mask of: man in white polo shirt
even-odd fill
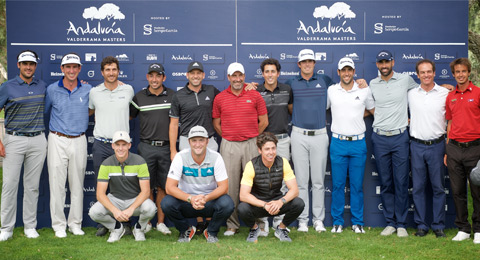
[[[370,88],[359,88],[357,83],[353,80],[355,73],[355,66],[352,59],[346,57],[339,60],[337,73],[340,77],[340,83],[334,85],[329,88],[327,96],[328,98],[327,107],[331,107],[332,119],[332,123],[331,127],[332,135],[330,150],[333,189],[332,194],[331,214],[333,219],[333,224],[332,233],[342,233],[344,222],[343,216],[345,203],[345,189],[347,174],[348,171],[350,183],[350,197],[352,230],[356,233],[365,233],[363,227],[364,223],[363,218],[363,179],[366,161],[367,151],[365,139],[365,135],[366,127],[363,119],[366,108],[372,115],[374,112],[374,102]]]

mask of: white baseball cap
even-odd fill
[[[188,139],[195,137],[203,137],[208,138],[208,133],[204,127],[198,125],[191,128],[188,135]]]
[[[37,63],[37,58],[35,54],[33,52],[29,51],[25,51],[21,53],[20,53],[18,57],[18,63],[23,62],[24,62],[28,61]]]
[[[340,59],[338,63],[338,70],[342,70],[344,67],[349,66],[353,69],[355,69],[355,65],[352,59],[348,57],[343,57],[345,58]]]
[[[117,143],[115,142],[122,140],[128,143],[132,142],[131,141],[131,139],[129,135],[126,131],[118,131],[116,132],[115,132],[112,139],[113,143]]]
[[[233,74],[237,71],[242,72],[240,73],[245,74],[245,71],[243,65],[237,62],[234,62],[229,65],[227,70],[227,74],[231,76]]]
[[[71,53],[63,56],[61,64],[62,66],[66,64],[75,64],[82,65],[80,61],[80,57],[76,54]]]
[[[300,62],[306,60],[315,60],[315,58],[313,50],[309,49],[304,49],[300,51],[298,55],[298,62]]]

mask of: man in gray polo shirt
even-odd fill
[[[408,121],[407,104],[407,91],[414,88],[419,85],[409,76],[405,74],[400,74],[393,71],[394,61],[393,55],[387,49],[379,52],[376,59],[376,64],[381,76],[370,81],[370,86],[375,102],[375,107],[372,139],[373,151],[375,158],[377,169],[381,182],[381,197],[383,208],[383,213],[386,220],[387,226],[380,234],[386,236],[393,234],[396,230],[398,237],[404,237],[408,236],[406,229],[406,219],[408,211],[408,205],[409,197],[408,193],[409,175],[409,135],[407,129]]]

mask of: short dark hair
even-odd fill
[[[458,58],[456,59],[450,63],[450,68],[453,75],[454,73],[454,69],[455,65],[465,65],[467,67],[469,74],[471,71],[471,64],[468,58]]]
[[[119,63],[118,59],[112,56],[108,56],[104,58],[101,63],[101,71],[103,71],[105,66],[110,64],[115,63],[117,65],[117,69],[120,69],[119,64]]]
[[[419,60],[416,64],[415,68],[418,75],[419,71],[418,68],[421,64],[428,63],[432,65],[433,72],[435,72],[436,71],[435,64],[434,62],[428,59],[421,59],[423,60]]]
[[[274,142],[276,146],[278,142],[278,141],[276,137],[273,133],[269,132],[264,132],[257,136],[257,140],[256,143],[258,148],[260,149],[268,142]]]
[[[266,59],[261,63],[260,68],[261,66],[261,71],[264,72],[264,67],[267,65],[275,65],[278,72],[279,70],[280,72],[281,66],[278,60],[277,60],[273,58],[269,58],[267,59]]]
[[[39,58],[36,52],[32,50],[26,49],[28,50],[23,50],[18,53],[17,58],[17,62],[21,53],[22,54],[24,52],[32,52],[37,60],[39,59]]]

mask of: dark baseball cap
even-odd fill
[[[154,64],[150,64],[148,69],[148,73],[155,72],[159,73],[160,74],[165,74],[164,69],[164,68],[161,64],[157,63],[152,63]]]
[[[202,63],[195,61],[194,61],[189,64],[187,72],[191,72],[192,70],[197,69],[203,72],[204,72],[203,66]]]
[[[394,60],[393,56],[391,52],[387,50],[383,50],[379,52],[376,57],[376,61],[378,62],[382,60],[386,60],[389,61]]]

